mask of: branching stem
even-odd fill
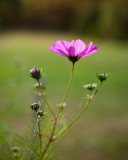
[[[88,106],[89,104],[92,100],[99,90],[101,86],[101,82],[98,88],[97,88],[95,92],[91,95],[89,97],[87,102],[83,108],[75,117],[70,123],[69,121],[69,124],[64,128],[54,137],[55,139],[59,137],[61,135],[74,123],[84,112]]]
[[[43,160],[44,157],[46,152],[47,152],[48,149],[50,145],[54,140],[53,136],[54,138],[54,133],[56,128],[57,120],[58,122],[59,115],[62,109],[63,108],[60,108],[55,119],[55,121],[52,132],[51,136],[42,154],[40,160]],[[73,75],[74,69],[74,65],[73,63],[72,70],[70,78],[69,83],[63,98],[62,100],[62,104],[63,104],[67,96],[71,83]]]

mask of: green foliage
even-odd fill
[[[13,160],[13,153],[11,149],[11,147],[9,143],[10,143],[9,139],[7,139],[3,136],[0,136],[0,156],[1,160],[7,160],[8,159]]]
[[[28,160],[32,158],[36,159],[35,160],[39,158],[39,135],[38,124],[36,119],[34,119],[35,123],[35,127],[31,126],[33,124],[30,124],[27,122],[28,129],[27,129],[25,138],[21,136],[16,134],[14,137],[14,141],[21,147],[21,151],[22,153],[19,159],[22,160]],[[48,142],[48,138],[46,137],[49,137],[51,133],[53,126],[54,122],[51,121],[51,117],[47,112],[45,115],[41,117],[40,122],[40,127],[42,133],[41,134],[43,145],[42,143],[42,148],[46,148],[45,147]],[[58,151],[56,148],[54,152],[53,153],[53,148],[54,144],[55,143],[51,144],[46,153],[46,154],[44,158],[45,160],[49,160],[53,158],[57,159],[58,155]]]

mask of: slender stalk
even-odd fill
[[[64,102],[67,96],[68,92],[70,88],[71,82],[73,77],[74,69],[74,64],[73,62],[72,69],[69,81],[68,86],[65,93],[61,103],[63,105]],[[57,120],[59,117],[59,115],[62,109],[62,107],[61,107],[58,112],[57,115]]]
[[[73,77],[74,69],[74,65],[73,63],[72,70],[70,78],[69,83],[64,96],[62,100],[62,104],[63,104],[67,96],[71,83]]]
[[[54,118],[55,118],[55,116],[54,112],[47,101],[43,93],[39,80],[38,81],[38,82],[41,94],[43,99],[49,108]]]
[[[39,140],[39,145],[40,155],[41,157],[42,147],[42,140],[41,136],[42,138],[41,132],[40,121],[38,117],[37,120],[38,130],[39,134],[38,132]]]
[[[101,86],[101,82],[98,88],[97,88],[95,92],[91,95],[89,97],[87,102],[83,108],[75,117],[70,123],[57,134],[54,138],[56,139],[57,138],[62,134],[75,122],[84,112],[88,106],[89,104],[92,100],[99,90]]]
[[[14,156],[15,160],[18,160],[18,156],[16,155]]]

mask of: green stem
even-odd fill
[[[63,104],[65,100],[69,90],[73,76],[74,70],[74,65],[73,63],[72,70],[70,78],[69,83],[64,96],[62,100],[62,104]]]
[[[42,145],[42,141],[41,137],[43,136],[41,134],[40,121],[38,117],[37,119],[38,123],[37,121],[38,125],[38,129],[39,133],[38,132],[39,140],[39,149],[40,147],[39,151],[40,149],[40,155],[41,157]]]
[[[15,158],[15,160],[18,160],[18,157],[16,153]]]
[[[43,99],[49,108],[54,118],[55,118],[55,115],[52,109],[46,99],[43,93],[39,80],[38,81],[38,82],[41,94]]]
[[[88,106],[89,104],[92,100],[99,90],[101,86],[101,82],[100,84],[96,91],[91,95],[89,97],[87,102],[83,108],[75,117],[70,123],[57,134],[54,138],[56,139],[57,138],[62,134],[63,134],[63,132],[67,130],[78,118],[82,115]]]

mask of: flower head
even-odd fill
[[[15,146],[16,147],[12,147],[12,151],[15,153],[16,153],[21,149],[19,147]]]
[[[30,70],[30,74],[32,78],[39,80],[41,77],[40,70],[36,67],[35,66]]]
[[[89,90],[94,90],[97,86],[97,84],[95,83],[91,84],[89,84],[82,86],[85,88]]]
[[[40,117],[45,115],[46,114],[41,111],[43,110],[38,110],[37,112],[37,116],[41,116]]]
[[[73,40],[70,42],[62,40],[56,41],[56,43],[51,45],[49,49],[50,49],[50,51],[54,52],[61,55],[62,56],[68,57],[68,59],[74,63],[80,59],[81,58],[83,58],[97,51],[98,51],[98,49],[96,45],[92,45],[94,44],[91,42],[90,43],[87,47],[84,42],[81,40],[79,39],[75,41]]]
[[[96,75],[98,76],[97,77],[101,82],[107,79],[108,75],[107,73],[100,73]]]
[[[34,103],[30,105],[31,109],[37,112],[38,108],[39,110],[40,104],[38,103]]]

